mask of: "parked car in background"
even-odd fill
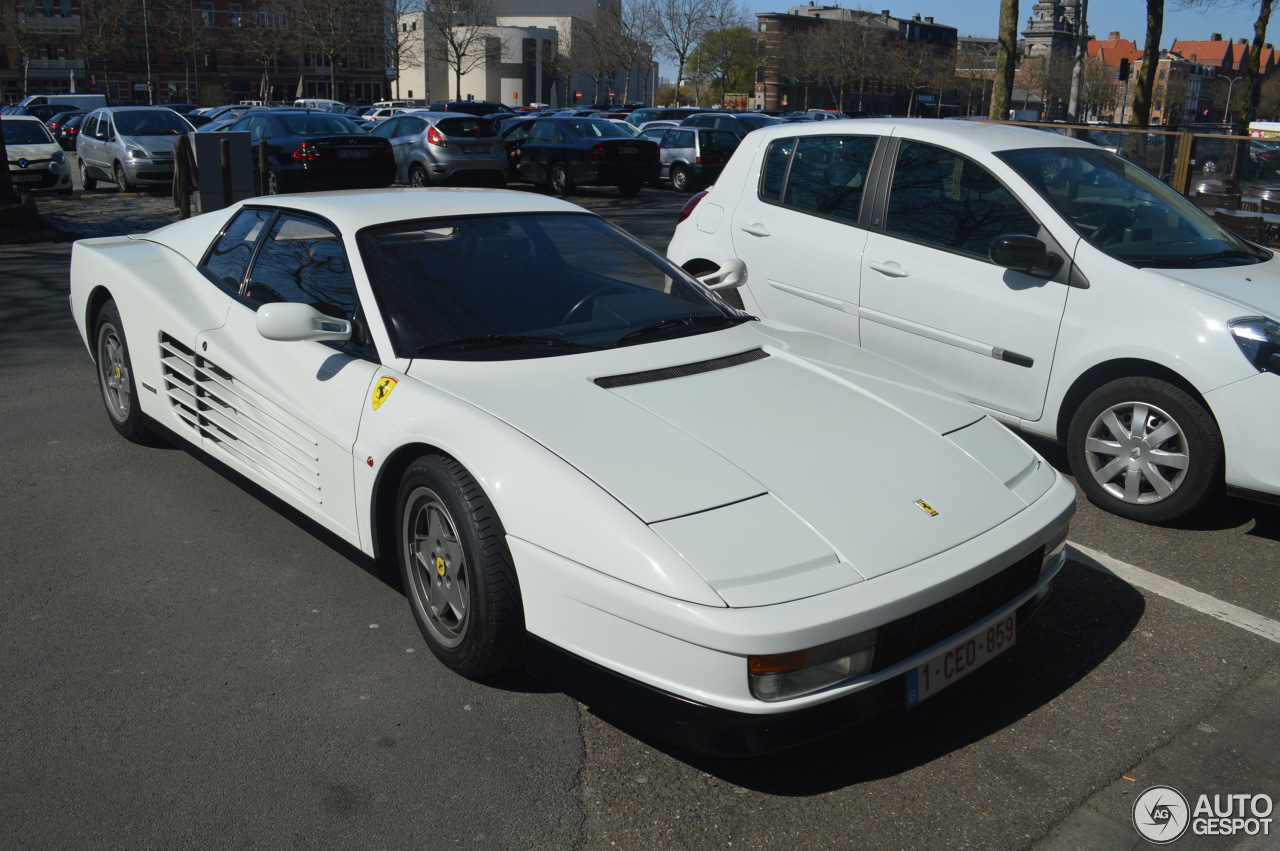
[[[81,125],[89,113],[77,113],[66,120],[54,135],[57,142],[65,151],[76,151],[76,139],[79,134]]]
[[[1187,516],[1223,490],[1280,503],[1280,461],[1272,425],[1280,420],[1280,257],[1239,238],[1147,171],[1089,143],[1024,128],[963,120],[862,120],[777,127],[751,133],[713,188],[687,209],[667,252],[691,273],[707,276],[746,265],[742,299],[750,312],[848,340],[931,377],[1013,427],[1063,443],[1077,482],[1092,502],[1123,517],[1158,524]]]
[[[705,109],[690,107],[659,107],[636,109],[626,117],[627,122],[642,128],[647,122],[663,120],[669,120],[678,122],[692,115],[706,112]]]
[[[81,125],[76,144],[81,182],[84,189],[94,189],[98,180],[105,180],[115,183],[121,192],[132,191],[138,186],[171,185],[174,171],[174,147],[180,135],[194,131],[193,126],[182,115],[162,107],[109,107],[91,112]]]
[[[723,113],[702,113],[685,118],[681,122],[681,126],[715,129],[730,132],[740,139],[750,132],[763,127],[774,126],[782,122],[772,117],[758,114],[744,113],[731,114]]]
[[[508,160],[502,139],[489,119],[456,112],[405,112],[378,123],[370,134],[388,140],[394,152],[397,182],[420,186],[467,182],[493,186],[505,186],[508,173]]]
[[[0,116],[3,126],[9,173],[14,187],[21,191],[54,191],[64,194],[72,192],[71,176],[65,153],[42,121],[36,117],[16,115]]]
[[[248,131],[254,165],[257,169],[260,141],[267,142],[267,194],[339,189],[386,187],[393,182],[396,172],[396,161],[389,140],[372,136],[344,116],[327,111],[289,110],[265,110],[242,117],[230,131]]]
[[[56,140],[62,126],[72,117],[78,115],[84,115],[88,112],[84,110],[73,109],[68,111],[58,113],[44,122],[46,126]]]
[[[552,117],[536,120],[521,148],[519,170],[522,178],[563,195],[571,194],[577,185],[614,185],[625,195],[636,195],[645,183],[657,180],[660,172],[660,153],[657,143],[632,136],[605,119]]]
[[[170,103],[160,105],[184,115],[188,116],[194,111],[200,108],[198,105],[186,103]]]
[[[713,184],[742,140],[730,130],[679,126],[672,128],[659,128],[645,133],[657,132],[662,134],[658,141],[661,151],[661,179],[669,180],[673,189],[680,192],[690,192],[696,188]]]

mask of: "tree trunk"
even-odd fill
[[[1018,0],[1001,0],[996,69],[994,78],[992,102],[989,117],[996,120],[1007,120],[1010,112],[1012,91],[1017,58],[1018,14]]]
[[[1147,24],[1143,58],[1133,99],[1133,110],[1130,123],[1134,126],[1147,126],[1150,122],[1152,99],[1160,52],[1159,43],[1162,36],[1164,9],[1164,0],[1147,0]]]
[[[1248,127],[1253,106],[1252,99],[1253,87],[1260,74],[1260,54],[1264,44],[1273,0],[1260,0],[1259,14],[1254,26],[1255,32],[1253,41],[1248,55],[1245,73],[1242,81],[1245,85],[1245,95],[1234,119],[1234,134],[1239,135],[1248,135]]]
[[[1080,123],[1080,97],[1083,80],[1083,71],[1087,50],[1087,12],[1088,0],[1081,0],[1079,7],[1079,17],[1077,23],[1077,36],[1075,45],[1070,88],[1066,119],[1068,123]]]

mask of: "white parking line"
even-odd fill
[[[1111,574],[1132,585],[1238,627],[1280,644],[1280,622],[1268,618],[1195,590],[1176,582],[1120,561],[1100,552],[1068,542],[1069,559],[1100,571]]]

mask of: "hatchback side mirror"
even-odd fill
[[[1049,252],[1044,242],[1032,236],[1021,234],[1007,234],[994,238],[989,247],[989,257],[994,263],[1005,268],[1047,278],[1052,277],[1061,268],[1063,261],[1059,255]]]
[[[746,281],[746,264],[738,258],[729,258],[719,268],[696,276],[699,281],[712,291],[716,291],[732,289],[742,286]]]
[[[256,313],[255,324],[260,335],[266,339],[278,341],[292,341],[349,340],[352,335],[352,325],[350,321],[329,316],[306,304],[287,302],[272,302],[259,307]]]

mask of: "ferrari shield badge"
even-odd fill
[[[931,517],[938,516],[939,512],[927,502],[923,500],[918,500],[914,503]],[[375,402],[375,407],[379,403]]]
[[[394,388],[398,383],[396,379],[384,376],[377,383],[372,393],[371,401],[372,409],[375,410],[379,409],[389,396]]]

